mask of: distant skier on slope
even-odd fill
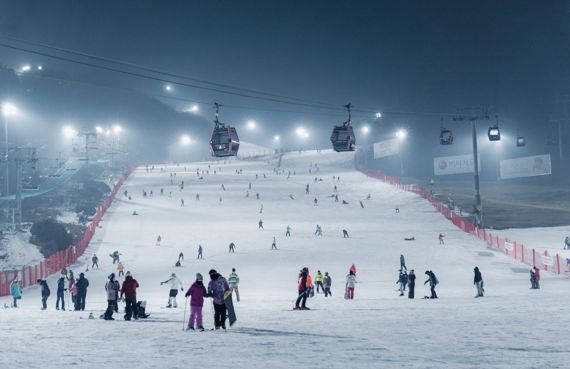
[[[400,257],[400,269],[403,270],[407,270],[406,264],[405,262],[405,258],[403,254],[401,254]]]
[[[324,276],[322,275],[320,270],[318,270],[316,276],[315,274],[315,278],[316,292],[318,293],[324,292],[324,285],[323,287]]]
[[[238,288],[240,280],[235,268],[232,268],[232,273],[229,275],[228,282],[230,288],[230,292],[233,293],[235,292],[237,301],[238,302],[240,301],[239,292],[239,288]]]
[[[332,296],[331,290],[332,280],[328,272],[325,272],[323,283],[324,285],[324,289],[325,297]]]
[[[182,283],[175,273],[172,273],[169,279],[160,283],[162,285],[167,284],[170,286],[168,303],[166,307],[169,308],[177,308],[177,304],[176,297],[178,293],[178,289],[179,287],[182,292],[183,288]]]
[[[260,219],[258,223],[258,229],[264,229],[263,225],[263,221]]]
[[[286,237],[290,237],[291,236],[291,232],[292,228],[288,225],[286,228],[286,232],[285,235]]]
[[[570,249],[570,236],[568,236],[565,238],[564,245],[564,249]]]
[[[236,247],[234,243],[232,241],[229,245],[229,253],[235,253],[235,247]]]
[[[346,291],[345,298],[350,300],[354,299],[354,293],[356,281],[356,277],[354,272],[351,270],[347,276],[346,279]]]
[[[474,286],[475,284],[477,291],[477,295],[474,297],[483,297],[484,295],[483,282],[482,275],[477,265],[474,269]]]
[[[317,223],[316,228],[314,233],[316,236],[320,236],[324,235],[322,233],[322,229],[320,225],[318,224]]]
[[[161,235],[158,235],[157,239],[156,240],[156,246],[160,246],[161,244],[162,239]]]
[[[342,230],[343,234],[343,238],[349,238],[349,235],[347,230],[345,229]]]
[[[203,278],[200,273],[196,273],[196,279],[189,289],[185,295],[186,298],[191,297],[190,302],[190,316],[187,327],[188,330],[195,330],[195,324],[197,329],[204,332],[202,310],[205,296],[207,298],[207,292],[205,287],[203,283]]]
[[[203,259],[203,249],[201,245],[199,245],[198,252],[197,260],[198,259]]]
[[[95,265],[96,266],[98,270],[99,269],[98,262],[98,258],[96,254],[94,254],[91,259],[92,261],[92,268],[90,269],[94,269]]]

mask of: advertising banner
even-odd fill
[[[399,152],[399,143],[398,138],[395,138],[387,140],[378,142],[373,145],[374,153],[374,159],[378,159],[398,154]]]
[[[500,178],[505,179],[526,177],[546,175],[551,175],[551,159],[550,154],[530,156],[513,159],[500,160]]]
[[[438,157],[434,158],[434,175],[449,175],[467,173],[473,173],[474,171],[473,154],[467,154],[465,155],[452,156],[442,157]],[[480,159],[479,160],[479,173],[481,169]]]

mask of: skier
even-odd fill
[[[318,224],[317,223],[315,232],[314,234],[318,236],[322,236],[322,229],[320,225]]]
[[[476,266],[474,269],[474,283],[476,287],[477,291],[477,295],[475,297],[484,297],[483,281],[481,272],[480,272],[478,267]]]
[[[82,312],[85,308],[85,302],[87,290],[87,288],[89,285],[89,281],[84,277],[84,273],[80,273],[79,279],[77,280],[76,284],[77,292],[75,304],[75,310],[77,311],[82,310]]]
[[[197,193],[195,197],[195,201],[200,201],[200,197],[198,193]]]
[[[199,245],[198,251],[198,255],[197,259],[203,259],[203,250],[201,245]]]
[[[416,277],[414,273],[414,270],[410,270],[410,272],[408,276],[408,298],[410,299],[414,299],[415,281]]]
[[[249,184],[248,189],[251,190],[251,182],[249,182]]]
[[[401,254],[400,257],[400,269],[402,270],[406,270],[407,272],[407,268],[405,264],[405,259],[403,254]]]
[[[346,279],[346,299],[354,299],[354,292],[356,281],[356,277],[353,271],[350,271],[349,274]]]
[[[259,200],[260,198],[260,194],[258,193],[256,193],[256,199]]]
[[[97,269],[99,269],[98,262],[98,258],[95,253],[92,257],[92,268],[93,270],[96,265]]]
[[[286,228],[286,233],[285,235],[286,237],[290,237],[291,236],[291,232],[292,228],[288,225]]]
[[[433,271],[429,270],[431,271],[426,271],[425,273],[428,277],[428,278],[424,283],[425,286],[428,282],[430,286],[431,295],[430,299],[437,299],[438,297],[435,290],[436,285],[440,283],[439,282]]]
[[[570,249],[570,236],[567,236],[565,239],[564,243],[565,243],[564,249]]]
[[[540,283],[539,285],[540,275],[540,270],[535,267],[534,267],[530,270],[531,280],[531,288],[534,289],[540,289]]]
[[[395,213],[400,213],[400,210],[398,206],[396,206],[395,211]]]
[[[444,244],[444,239],[445,235],[441,233],[439,233],[438,237],[439,243],[440,245]]]
[[[324,288],[323,284],[324,276],[322,275],[320,270],[319,269],[315,277],[316,292],[319,293],[320,293],[321,288],[324,293]]]
[[[118,276],[121,277],[119,276],[124,276],[124,267],[122,263],[120,261],[117,266]]]
[[[65,304],[64,293],[66,289],[65,288],[65,277],[60,277],[58,280],[57,284],[57,288],[56,295],[57,296],[56,301],[56,310],[59,310],[59,303],[61,300],[61,308],[64,312],[65,310]]]
[[[324,289],[325,297],[332,296],[332,294],[330,290],[332,283],[332,279],[329,274],[328,272],[325,272],[323,283],[324,285]]]
[[[339,202],[338,195],[339,194],[335,194],[334,196],[335,202]]]
[[[232,272],[229,276],[228,281],[230,289],[231,294],[235,291],[237,302],[239,302],[240,301],[238,285],[239,285],[239,277],[236,272],[236,268],[232,268]]]
[[[306,185],[305,193],[308,194],[309,194],[309,184]]]
[[[260,219],[258,223],[258,229],[264,229],[263,225],[263,221]]]
[[[261,204],[259,212],[261,215],[263,212],[263,204]]]
[[[178,293],[178,289],[179,287],[182,292],[183,288],[182,283],[175,273],[172,273],[169,279],[160,283],[161,285],[165,284],[169,284],[170,286],[168,303],[167,308],[173,308],[171,307],[177,308],[177,304],[176,297]]]
[[[401,269],[399,271],[399,275],[398,279],[396,283],[399,284],[399,288],[400,294],[399,296],[404,296],[404,294],[408,279],[408,276],[406,272]]]
[[[162,239],[161,235],[158,235],[156,242],[156,246],[160,246]]]
[[[178,261],[181,262],[179,261],[184,261],[184,255],[182,251],[181,253],[180,251]]]
[[[309,290],[312,284],[312,279],[309,273],[309,269],[305,266],[301,271],[299,276],[298,287],[298,297],[295,304],[294,310],[310,310],[306,305],[306,301],[308,297]],[[301,306],[298,305],[301,304]]]
[[[220,327],[225,330],[226,329],[225,325],[226,315],[227,310],[224,301],[224,296],[227,290],[229,292],[229,286],[225,278],[219,274],[216,270],[212,269],[209,272],[211,280],[208,286],[208,296],[213,298],[214,311],[215,329],[219,329]]]
[[[106,310],[103,316],[105,320],[115,320],[112,316],[114,311],[118,311],[118,306],[117,302],[119,294],[120,288],[119,282],[115,279],[115,275],[116,274],[112,273],[108,276],[109,280],[105,285],[105,289],[107,293],[107,299],[108,305]]]
[[[342,230],[343,234],[343,238],[349,238],[349,235],[347,230],[345,229]]]
[[[318,206],[318,200],[315,196],[314,201],[314,206]]]
[[[235,253],[235,245],[232,241],[229,245],[229,253]]]
[[[120,256],[121,254],[116,250],[109,256],[111,256],[113,260],[113,264],[120,263]]]
[[[13,307],[17,309],[17,300],[21,299],[22,293],[22,289],[17,277],[10,283],[10,295],[12,296],[13,300]]]
[[[187,329],[194,330],[194,324],[196,324],[198,330],[204,331],[202,315],[202,310],[204,301],[204,297],[207,297],[207,292],[205,287],[203,283],[203,278],[201,274],[197,272],[196,277],[196,281],[194,282],[184,296],[187,298],[191,296],[190,305],[190,317],[188,322]]]
[[[275,235],[273,238],[272,246],[272,250],[277,250],[276,241]]]
[[[138,321],[138,313],[136,295],[136,290],[139,286],[138,282],[132,277],[130,272],[127,271],[125,280],[123,283],[121,290],[121,299],[124,298],[126,303],[124,319],[128,321],[132,318]]]
[[[181,207],[184,207],[185,203],[184,204],[184,199],[181,199]]]
[[[48,300],[50,294],[50,290],[46,280],[38,279],[37,282],[41,287],[42,306],[42,310],[46,310],[47,308],[47,298]]]

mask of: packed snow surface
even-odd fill
[[[569,353],[566,336],[570,322],[568,280],[543,273],[541,290],[530,290],[528,268],[501,254],[486,250],[484,243],[456,229],[423,199],[367,177],[352,168],[353,155],[325,152],[288,153],[283,159],[281,176],[272,172],[276,162],[239,161],[166,165],[149,173],[140,167],[124,185],[133,200],[119,196],[105,218],[82,262],[73,267],[76,273],[85,270],[93,252],[99,256],[101,269],[85,273],[90,282],[86,312],[55,311],[56,276],[48,280],[52,291],[47,311],[40,311],[40,293],[38,287],[26,288],[18,309],[0,309],[0,325],[3,338],[0,368],[176,368],[539,368],[567,368]],[[179,294],[177,309],[165,309],[169,287],[159,285],[175,271],[187,289],[198,271],[208,280],[208,271],[213,268],[227,277],[234,266],[240,277],[241,302],[234,301],[239,321],[226,331],[183,332],[184,300]],[[116,313],[117,321],[88,320],[89,311],[97,318],[106,308],[104,285],[109,274],[116,271],[108,255],[115,250],[122,252],[125,266],[139,282],[138,300],[148,300],[150,319],[126,322]],[[317,270],[332,274],[332,298],[317,294],[307,302],[311,311],[293,311],[299,269],[307,265],[313,278]],[[400,255],[405,254],[407,267],[416,271],[416,300],[400,297],[396,290]],[[355,300],[343,299],[345,275],[353,262],[357,269]],[[423,285],[426,270],[434,270],[440,282],[437,300],[423,299],[430,289]],[[486,297],[474,299],[473,268],[478,265],[484,277]],[[203,308],[206,328],[214,326],[211,300],[207,300]],[[182,268],[173,267],[181,250],[186,258]],[[204,247],[204,260],[196,260],[198,244]],[[323,237],[314,236],[316,224],[322,225]],[[439,245],[437,234],[445,233],[445,245]],[[236,243],[236,253],[228,253],[229,242]],[[153,197],[142,198],[142,190],[153,191]],[[287,225],[292,226],[291,237],[284,237]],[[279,250],[270,250],[275,235]],[[334,202],[334,184],[338,190],[339,202]],[[342,238],[342,228],[349,232],[350,238]],[[181,192],[177,184],[184,179],[185,187]],[[155,245],[158,234],[163,238],[160,246]],[[310,195],[305,194],[305,185],[310,184]],[[171,186],[170,172],[177,173]],[[200,180],[196,168],[205,171]],[[261,218],[265,229],[257,229]],[[249,181],[253,185],[246,199]]]

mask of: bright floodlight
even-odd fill
[[[360,130],[361,130],[361,133],[365,135],[369,133],[370,129],[368,125],[363,125]]]
[[[25,65],[21,67],[20,71],[22,72],[26,72],[31,70],[31,66],[29,65]]]
[[[2,106],[2,114],[7,117],[10,116],[16,115],[18,110],[17,110],[16,106],[10,103],[3,103]]]
[[[122,127],[119,125],[114,125],[113,128],[113,133],[116,135],[120,134],[122,131]]]
[[[377,119],[380,119],[382,117],[382,113],[381,112],[377,112],[375,115]]]
[[[309,133],[307,132],[305,128],[301,127],[298,127],[295,131],[296,135],[301,138],[307,138],[309,137]]]
[[[191,143],[191,139],[190,136],[186,135],[182,135],[180,139],[180,143],[183,145],[187,145]]]
[[[274,137],[274,141],[278,142],[280,140],[280,136],[279,135],[275,135]]]
[[[42,69],[43,71],[43,66],[42,65],[38,65],[37,68],[37,70],[41,71]]]
[[[64,126],[63,129],[63,133],[64,137],[69,139],[74,137],[77,135],[77,131],[71,126]]]
[[[251,120],[247,122],[247,127],[249,130],[253,130],[256,129],[256,122],[252,120]]]
[[[401,129],[397,131],[396,134],[397,137],[402,140],[406,138],[407,136],[407,131],[403,129]]]
[[[96,129],[96,133],[101,134],[105,131],[104,130],[103,127],[99,126],[96,126],[95,129]]]
[[[172,86],[167,84],[165,87],[166,92],[167,91],[171,91],[172,90]]]
[[[199,109],[198,105],[193,105],[190,107],[190,111],[196,113],[200,110]]]

